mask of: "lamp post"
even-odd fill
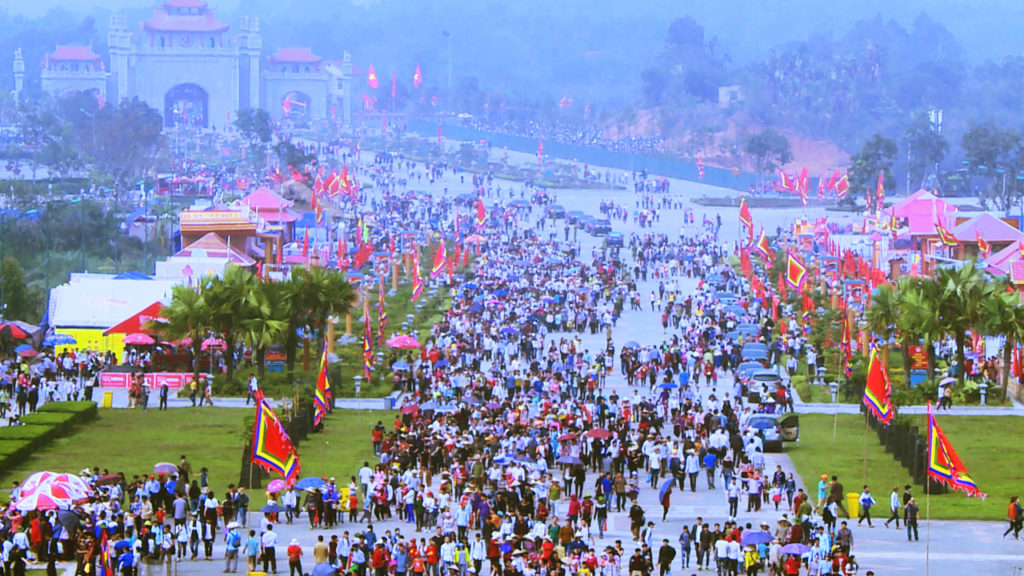
[[[839,383],[834,381],[829,383],[829,387],[834,408],[833,439],[836,439],[838,415],[838,395]]]
[[[451,35],[448,30],[442,30],[442,36],[447,39],[448,59],[448,70],[447,93],[447,106],[449,113],[452,109],[452,68],[452,48]]]

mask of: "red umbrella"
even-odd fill
[[[576,440],[578,436],[576,433],[567,433],[557,438],[557,442],[566,442]]]
[[[124,343],[130,345],[151,345],[155,343],[155,339],[148,335],[140,333],[128,334],[124,339]]]
[[[21,498],[15,503],[15,508],[20,511],[24,512],[36,510],[40,510],[44,511],[51,510],[65,510],[70,509],[72,502],[70,499],[62,498],[42,492],[37,492],[32,495]]]
[[[605,429],[600,428],[596,428],[585,433],[585,436],[588,437],[602,439],[606,439],[610,438],[613,434],[609,431]]]
[[[408,404],[410,405],[403,406],[400,411],[403,414],[411,414],[416,412],[420,409],[418,404]]]
[[[28,334],[18,326],[12,323],[2,323],[0,326],[0,336],[7,335],[14,339],[23,339],[28,337]]]
[[[394,348],[413,349],[417,349],[421,347],[421,344],[413,337],[406,335],[398,335],[386,341],[387,346]]]

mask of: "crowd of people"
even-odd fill
[[[82,473],[97,488],[93,503],[72,513],[81,525],[76,532],[62,527],[61,513],[11,512],[2,515],[3,561],[16,569],[27,558],[75,557],[79,574],[96,574],[97,562],[116,562],[127,575],[141,561],[213,559],[214,545],[225,547],[224,572],[235,572],[243,556],[250,571],[278,572],[278,550],[292,573],[457,576],[469,574],[631,576],[714,569],[720,574],[850,574],[856,571],[851,527],[842,522],[842,486],[834,477],[815,501],[789,470],[770,463],[764,429],[750,425],[755,415],[787,409],[786,391],[734,378],[744,343],[772,339],[768,311],[750,297],[750,286],[729,265],[730,248],[716,238],[717,225],[685,226],[678,238],[646,231],[629,235],[622,249],[598,245],[585,258],[581,240],[560,241],[544,233],[551,220],[524,207],[489,217],[486,242],[474,256],[471,276],[450,284],[451,306],[429,332],[419,335],[425,347],[409,368],[408,393],[393,423],[373,430],[375,462],[368,462],[346,483],[330,479],[304,490],[289,488],[265,495],[277,508],[261,509],[258,522],[249,521],[250,495],[230,484],[218,499],[205,473],[194,478],[184,457],[174,471],[128,479],[94,470]],[[457,207],[442,194],[408,194],[405,185],[415,173],[442,180],[460,177],[457,173],[393,160],[369,160],[360,173],[385,185],[386,193],[372,198],[379,228],[439,221],[440,232],[456,234]],[[642,331],[645,342],[616,342],[616,332],[627,316],[650,312],[639,302],[650,289],[649,307],[661,318]],[[303,516],[317,539],[312,547],[313,570],[303,570],[303,539],[279,540]],[[710,500],[724,512],[716,518],[680,518],[672,504]],[[638,194],[635,209],[681,213],[677,206]],[[473,218],[464,213],[459,234],[473,233]],[[755,333],[735,331],[740,323],[760,326]]]

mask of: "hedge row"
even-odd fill
[[[25,415],[21,420],[24,425],[0,428],[0,469],[14,466],[56,438],[69,434],[76,425],[89,421],[97,415],[97,405],[93,402],[57,402],[42,405],[36,413]]]

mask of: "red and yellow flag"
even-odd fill
[[[414,88],[419,88],[422,83],[422,76],[420,66],[421,65],[417,64],[413,78],[413,84]]]
[[[927,452],[927,473],[929,477],[956,490],[965,492],[968,496],[986,498],[986,494],[980,491],[960,459],[952,445],[937,423],[932,412],[931,403],[928,401]]]
[[[369,87],[372,89],[377,89],[379,86],[379,81],[374,68],[372,64],[370,64],[368,70],[367,82]]]
[[[266,470],[281,474],[289,487],[297,481],[300,469],[299,459],[295,447],[261,391],[256,390],[256,416],[254,426],[251,461]]]
[[[876,349],[872,348],[870,355],[868,373],[864,393],[863,402],[870,410],[877,420],[883,424],[888,425],[892,419],[894,411],[891,402],[891,388],[886,370],[881,361]]]

